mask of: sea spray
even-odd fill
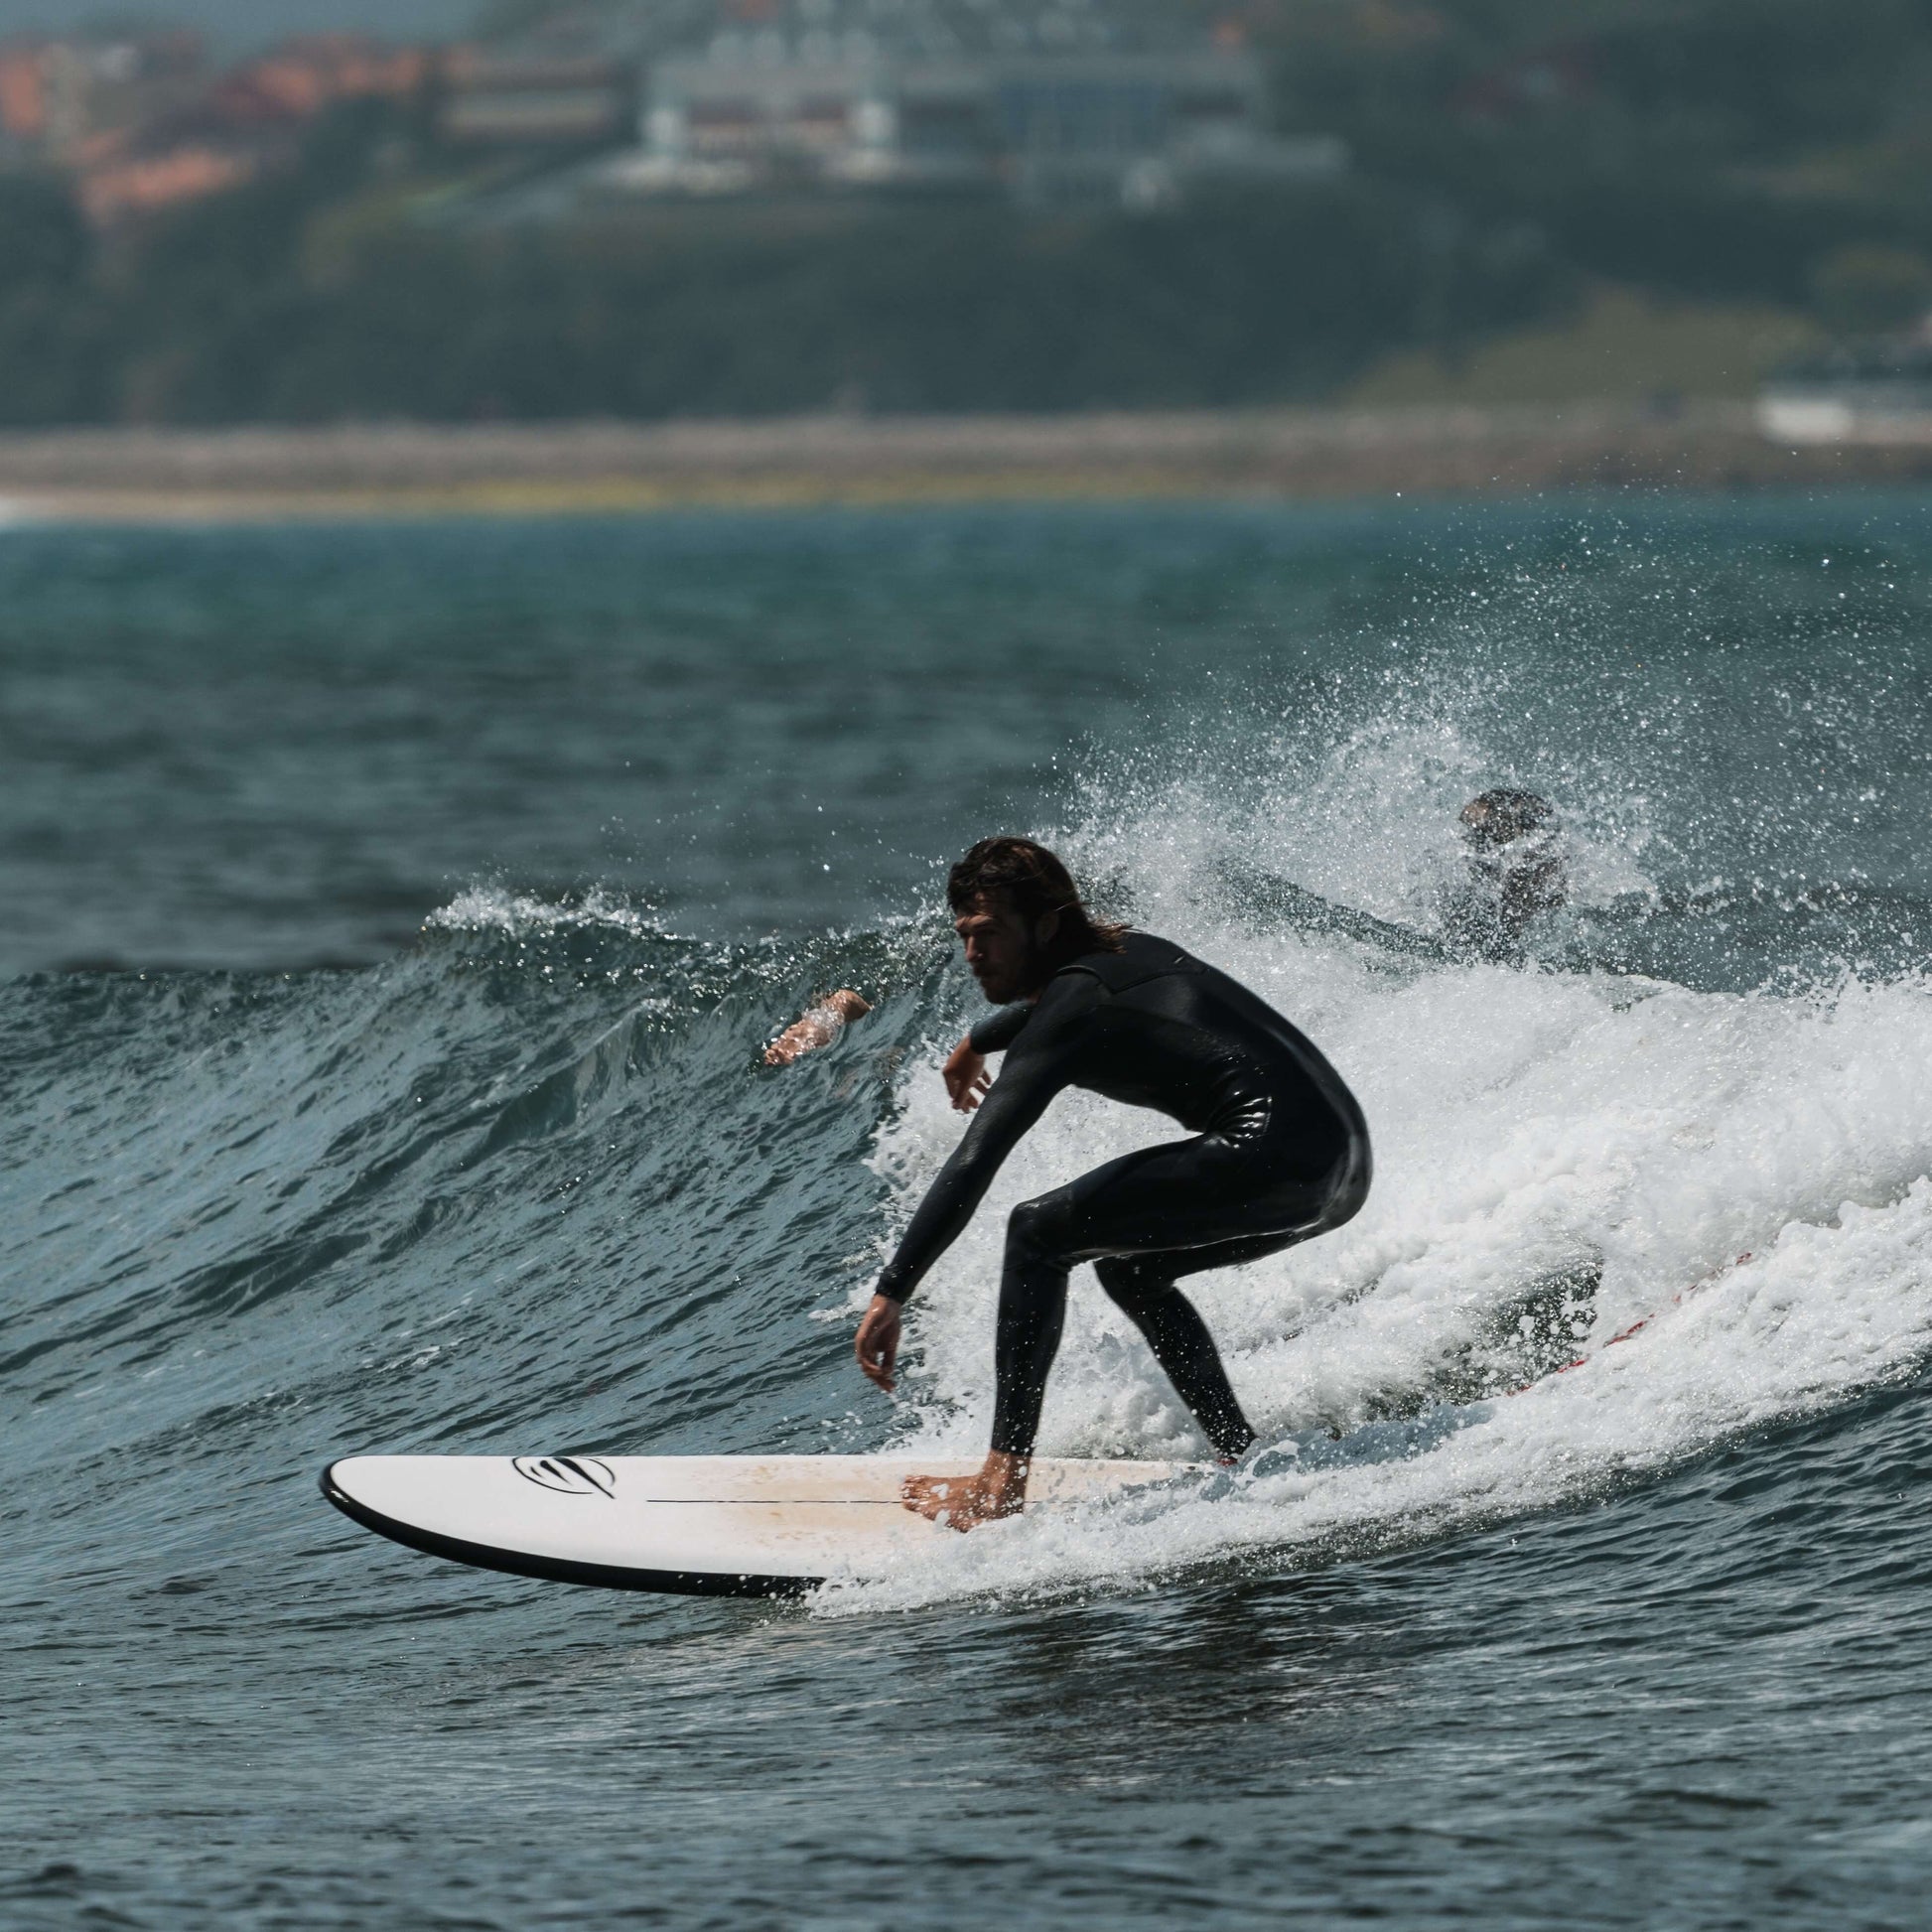
[[[152,531],[14,528],[0,547],[8,810],[1,825],[0,1409],[5,1419],[0,1913],[10,1928],[602,1923],[652,1912],[683,1925],[1268,1927],[1377,1913],[1405,1925],[1915,1925],[1932,1875],[1921,1740],[1932,1684],[1923,1102],[1932,575],[1923,495],[1650,500],[1166,506]],[[365,1535],[316,1494],[318,1469],[345,1452],[756,1452],[983,1443],[999,1201],[912,1308],[912,1369],[895,1406],[856,1374],[850,1326],[885,1250],[963,1124],[939,1099],[935,1062],[978,1009],[939,903],[944,864],[976,836],[1031,828],[1062,844],[1105,902],[1247,976],[1328,1047],[1371,1103],[1380,1178],[1363,1220],[1269,1267],[1194,1284],[1274,1441],[1252,1469],[939,1542],[925,1567],[798,1609],[582,1591],[443,1563]],[[1460,860],[1453,813],[1477,789],[1536,785],[1563,815],[1574,891],[1520,969],[1455,964],[1306,918],[1309,893],[1430,940]],[[1194,1439],[1143,1350],[1081,1271],[1048,1422],[1064,1444],[1186,1450]],[[1172,1127],[1071,1095],[1022,1150],[1003,1198]],[[830,1047],[780,1071],[760,1050],[805,1004],[846,983],[878,1003]]]
[[[1457,1424],[1424,1447],[1403,1438],[1391,1461],[1255,1479],[1235,1498],[1167,1500],[1095,1517],[1089,1534],[1044,1521],[877,1587],[881,1600],[1147,1574],[1241,1553],[1289,1561],[1355,1526],[1395,1535],[1577,1499],[1630,1469],[1662,1466],[1740,1430],[1854,1396],[1921,1361],[1932,1342],[1932,1131],[1919,1070],[1932,1062],[1932,984],[1916,972],[1873,981],[1824,969],[1747,990],[1702,991],[1576,961],[1587,929],[1544,935],[1553,957],[1511,966],[1381,956],[1373,945],[1274,925],[1225,884],[1228,850],[1296,863],[1310,820],[1324,821],[1322,886],[1428,924],[1429,897],[1392,887],[1385,838],[1417,815],[1413,786],[1360,783],[1366,743],[1391,776],[1426,765],[1440,804],[1473,789],[1489,764],[1464,736],[1437,740],[1422,758],[1409,731],[1356,732],[1328,756],[1266,790],[1259,824],[1199,772],[1110,806],[1093,785],[1059,842],[1119,906],[1238,975],[1313,1035],[1365,1103],[1378,1169],[1369,1207],[1342,1229],[1272,1259],[1188,1280],[1265,1443],[1370,1431],[1378,1418],[1454,1406]],[[932,1274],[914,1306],[899,1442],[953,1453],[980,1446],[990,1417],[992,1336],[1004,1220],[1014,1203],[1175,1131],[1169,1122],[1069,1092],[1017,1150],[967,1233]],[[1079,1269],[1041,1436],[1048,1453],[1195,1455],[1204,1447],[1135,1331]],[[908,1065],[874,1159],[903,1219],[962,1128],[927,1066]],[[1646,892],[1636,853],[1601,850],[1585,809],[1571,842],[1587,902]],[[1684,1292],[1745,1251],[1752,1259],[1682,1306]],[[841,1605],[874,1600],[868,1586],[841,1587]],[[1621,1350],[1603,1344],[1637,1321],[1648,1325]],[[1285,818],[1277,801],[1292,790],[1309,809]]]

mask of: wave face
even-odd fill
[[[14,1776],[0,1873],[9,1923],[604,1923],[633,1905],[682,1923],[1277,1922],[1284,1912],[1598,1923],[1896,1923],[1932,1871],[1911,1745],[1932,1678],[1927,1364],[1932,1358],[1932,879],[1924,512],[1882,502],[1627,511],[987,513],[532,528],[510,544],[451,528],[112,538],[9,530],[11,722],[39,726],[0,868],[24,911],[0,999],[6,1095],[0,1391],[12,1451],[0,1562]],[[836,1582],[801,1611],[625,1600],[435,1566],[341,1525],[313,1497],[319,1464],[350,1450],[974,1450],[985,1441],[1001,1224],[1011,1204],[1173,1129],[1078,1094],[1056,1102],[914,1305],[908,1374],[890,1405],[856,1378],[849,1333],[877,1266],[958,1134],[933,1066],[975,1009],[938,904],[936,864],[993,823],[1053,838],[1105,905],[1221,963],[1306,1027],[1358,1090],[1376,1135],[1376,1190],[1353,1224],[1197,1290],[1269,1449],[1249,1478],[957,1540],[889,1584]],[[1573,896],[1509,966],[1432,949],[1456,872],[1455,809],[1493,783],[1535,785],[1563,812]],[[1133,1332],[1080,1274],[1042,1446],[1070,1453],[1196,1454],[1201,1445]],[[781,1072],[759,1061],[779,1023],[839,983],[878,1001],[831,1048]]]

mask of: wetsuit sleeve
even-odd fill
[[[881,1276],[877,1292],[902,1304],[969,1221],[1012,1149],[1069,1080],[1076,1053],[1103,996],[1099,983],[1083,972],[1057,977],[1028,1017],[1028,1024],[960,1143],[926,1192],[897,1252]]]
[[[1019,1005],[1001,1009],[981,1021],[971,1029],[968,1036],[974,1050],[983,1056],[1010,1048],[1021,1032],[1035,1010],[1028,1005]]]

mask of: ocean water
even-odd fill
[[[1,530],[0,1401],[9,1452],[0,1513],[0,1925],[942,1927],[1098,1925],[1919,1926],[1932,1876],[1932,512],[1916,497],[1012,510],[164,532]],[[908,1375],[890,1403],[857,1377],[848,1344],[874,1269],[956,1135],[933,1068],[975,1007],[939,909],[941,868],[972,837],[1004,827],[1058,840],[1101,902],[1229,966],[1303,1024],[1360,1092],[1377,1139],[1371,1203],[1335,1236],[1198,1287],[1270,1451],[1246,1479],[960,1537],[885,1583],[838,1581],[796,1605],[633,1598],[465,1571],[367,1537],[317,1496],[319,1466],[347,1451],[977,1449],[984,1441],[1002,1210],[1165,1126],[1077,1094],[1057,1102],[913,1307]],[[1456,962],[1321,916],[1314,899],[1430,937],[1455,872],[1454,809],[1489,784],[1533,784],[1562,811],[1574,893],[1519,966]],[[1056,1451],[1187,1455],[1200,1446],[1138,1342],[1082,1274],[1044,1426]],[[778,1073],[758,1058],[776,1026],[839,982],[879,1003],[829,1050]]]

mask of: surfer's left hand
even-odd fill
[[[900,1334],[900,1306],[889,1297],[876,1294],[863,1318],[855,1338],[855,1354],[863,1373],[885,1392],[892,1393],[896,1385],[894,1372]]]
[[[993,1082],[986,1071],[985,1057],[975,1050],[969,1035],[950,1053],[942,1069],[942,1076],[953,1110],[968,1113],[975,1111]]]

